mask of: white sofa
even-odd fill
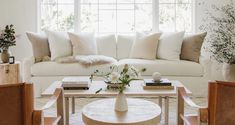
[[[125,64],[130,64],[138,68],[147,68],[147,71],[142,74],[145,77],[150,77],[155,72],[159,72],[165,77],[172,80],[178,80],[180,81],[193,92],[193,95],[198,96],[205,96],[207,93],[207,78],[205,77],[204,68],[202,64],[184,60],[176,61],[162,60],[158,59],[154,60],[134,59],[129,58],[129,55],[133,41],[133,36],[117,36],[117,40],[112,38],[97,38],[98,54],[113,57],[118,61],[113,64],[108,64],[97,66],[93,66],[87,68],[78,63],[73,63],[67,64],[54,62],[54,61],[34,63],[34,57],[26,58],[23,62],[23,81],[30,82],[34,83],[35,90],[35,94],[37,97],[40,96],[41,92],[47,88],[52,83],[57,80],[61,80],[67,76],[88,76],[92,73],[97,69],[107,70],[111,65],[117,65],[121,66]]]

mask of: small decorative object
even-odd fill
[[[159,82],[161,79],[161,74],[158,72],[154,72],[152,76],[152,77],[155,82]]]
[[[3,63],[8,63],[9,61],[9,57],[10,55],[8,49],[9,51],[9,47],[17,45],[14,43],[16,42],[15,39],[16,39],[15,35],[15,31],[13,27],[13,25],[7,25],[0,35],[0,48],[2,51],[1,58]]]
[[[211,58],[215,60],[220,63],[223,63],[222,73],[226,81],[235,81],[235,69],[234,71],[235,63],[235,24],[234,26],[235,20],[235,8],[234,1],[230,0],[229,4],[218,7],[214,5],[212,7],[212,12],[208,11],[208,17],[205,19],[206,23],[199,28],[202,30],[208,31],[209,35],[209,39],[206,41],[208,41],[210,45],[207,49],[211,52]]]
[[[95,77],[100,77],[104,79],[104,80],[107,84],[107,89],[113,88],[117,88],[119,92],[116,99],[115,106],[115,110],[118,111],[127,111],[128,109],[126,97],[123,91],[127,87],[125,86],[130,86],[130,82],[134,80],[143,80],[139,77],[141,77],[141,73],[146,71],[146,69],[144,68],[140,70],[137,69],[133,66],[131,66],[127,64],[125,64],[123,68],[120,70],[119,71],[120,67],[116,66],[112,66],[110,67],[110,71],[106,73],[101,72],[98,70],[97,70],[90,76],[91,82],[94,78]],[[96,93],[100,92],[103,89],[99,89]]]
[[[10,56],[9,59],[9,64],[14,64],[15,63],[15,59],[14,56]]]

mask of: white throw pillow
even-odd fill
[[[132,47],[132,45],[135,39],[135,36],[133,35],[118,35],[117,38],[117,59],[120,59],[118,60],[122,59],[129,58],[131,49]]]
[[[72,54],[72,46],[68,36],[66,32],[62,32],[52,31],[46,30],[48,31],[45,31],[48,37],[48,40],[51,53],[51,60],[55,60],[57,58],[67,56],[71,56]]]
[[[97,43],[98,53],[100,55],[108,56],[111,57],[116,58],[117,51],[116,50],[116,39],[114,34],[110,35],[106,35],[98,36],[96,39]]]
[[[169,33],[165,33],[161,36],[160,41],[158,47],[157,58],[169,60],[180,60],[180,56],[181,50],[184,34],[185,32],[183,31],[181,32]]]
[[[96,55],[97,53],[97,47],[95,38],[94,33],[80,33],[78,34],[69,32],[68,34],[72,44],[73,48],[73,56],[80,55]]]
[[[161,36],[161,33],[156,33],[149,35],[145,36],[147,35],[140,33],[137,32],[136,34],[136,38],[131,50],[130,57],[132,58],[149,59],[151,60],[156,59],[157,48],[160,36]]]

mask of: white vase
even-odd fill
[[[223,66],[222,73],[225,81],[234,82],[235,82],[235,64],[230,64],[224,63]]]
[[[115,105],[115,109],[116,111],[120,111],[123,112],[128,110],[128,106],[126,96],[123,92],[122,92],[118,94],[116,98]]]

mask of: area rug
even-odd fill
[[[82,120],[81,119],[81,110],[83,106],[91,102],[102,98],[82,98],[80,99],[76,99],[76,113],[74,114],[70,114],[70,125],[81,125]],[[177,106],[176,102],[177,102],[176,98],[170,98],[169,116],[169,125],[176,125],[176,116]],[[35,101],[35,107],[38,108],[42,107],[48,100],[50,98],[37,98]],[[193,98],[193,101],[197,104],[201,106],[207,106],[207,99],[205,98]],[[53,107],[45,111],[45,116],[55,116],[56,114],[56,109],[54,105]],[[186,105],[185,108],[185,113],[188,114],[195,114],[197,113],[197,109],[196,108],[192,108]],[[158,99],[156,98],[142,98],[153,102],[158,103]],[[164,125],[164,118],[163,116],[159,125]],[[163,114],[164,116],[164,111]],[[164,106],[163,107],[164,109]]]

